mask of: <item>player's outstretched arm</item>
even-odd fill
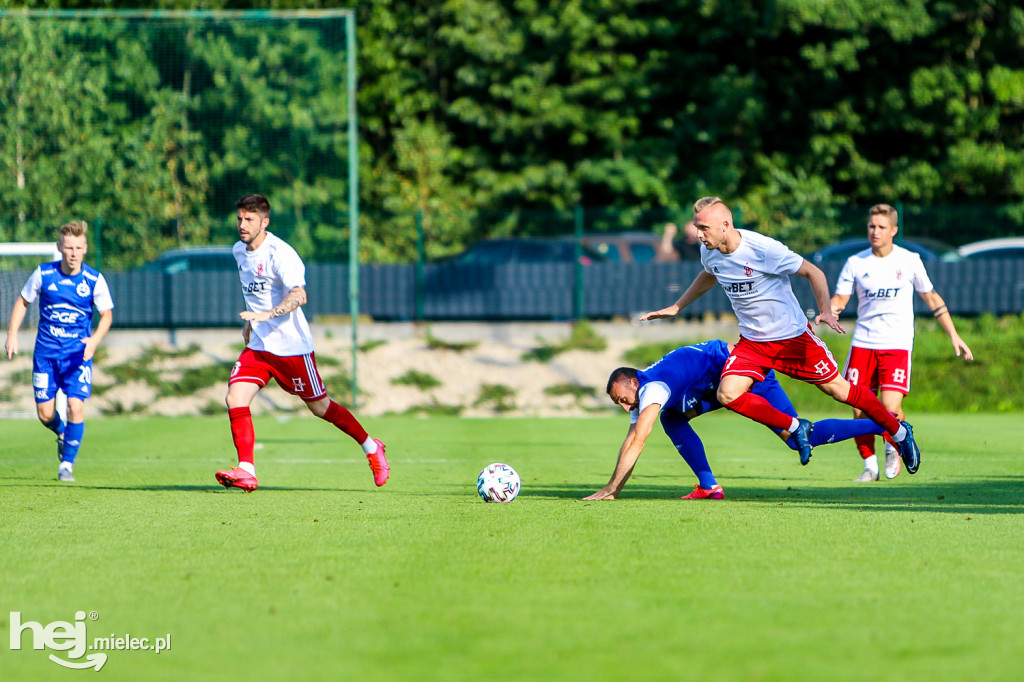
[[[640,315],[639,320],[642,321],[667,318],[675,316],[691,303],[711,289],[717,281],[714,276],[702,270],[687,289],[674,304],[665,308]]]
[[[5,348],[7,353],[8,359],[12,359],[19,351],[18,336],[18,331],[24,319],[29,304],[23,297],[19,295],[14,304],[11,314]]]
[[[615,470],[608,484],[597,492],[582,499],[590,500],[616,499],[630,476],[637,460],[643,449],[660,411],[661,405],[653,404],[646,407],[640,415],[636,424],[631,424],[620,450]]]
[[[938,293],[934,291],[919,294],[931,310],[933,315],[950,338],[957,358],[963,355],[964,359],[969,361],[974,359],[972,351],[961,338],[955,328],[952,318],[944,301]]]
[[[307,299],[304,287],[293,287],[281,302],[275,306],[269,311],[256,312],[247,310],[240,313],[241,319],[249,321],[259,322],[266,321],[272,318],[286,315],[306,303]]]

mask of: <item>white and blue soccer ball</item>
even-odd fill
[[[485,467],[478,476],[477,487],[478,494],[486,502],[497,502],[504,503],[511,502],[518,495],[521,485],[520,475],[510,466],[502,463],[492,463]]]

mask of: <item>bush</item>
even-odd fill
[[[544,363],[548,362],[557,354],[570,350],[578,350],[594,352],[604,351],[607,347],[607,341],[599,335],[589,322],[582,320],[573,324],[569,337],[563,344],[543,344],[523,354],[520,359],[525,362],[535,361]]]
[[[429,328],[426,332],[425,338],[428,348],[432,350],[445,350],[459,353],[476,348],[478,344],[477,342],[448,342],[437,338],[433,336]]]
[[[407,385],[414,386],[424,391],[432,389],[442,385],[442,382],[430,374],[411,369],[404,374],[391,380],[391,383],[397,385]]]
[[[473,406],[479,406],[491,403],[495,411],[500,413],[515,409],[514,399],[515,395],[515,390],[500,384],[483,384],[480,388],[480,393]]]

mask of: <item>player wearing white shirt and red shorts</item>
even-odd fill
[[[842,375],[830,351],[812,331],[791,287],[789,276],[795,274],[808,279],[821,313],[814,319],[815,324],[823,322],[841,334],[845,332],[830,308],[827,282],[823,272],[779,242],[754,232],[734,228],[731,210],[717,197],[704,197],[694,204],[694,221],[705,249],[702,253],[703,269],[674,305],[641,315],[640,320],[672,317],[717,284],[725,291],[738,318],[741,335],[722,371],[716,398],[723,406],[771,428],[789,431],[797,442],[801,463],[806,465],[811,457],[810,422],[785,414],[749,389],[772,369],[814,385],[838,401],[851,405],[884,429],[896,443],[910,474],[918,469],[920,457],[910,425],[893,418],[875,395],[849,383]]]
[[[377,486],[385,485],[390,471],[385,455],[385,446],[380,440],[370,437],[349,410],[329,398],[316,366],[312,335],[301,307],[306,301],[304,264],[294,249],[281,239],[266,231],[270,221],[269,201],[261,195],[249,195],[236,202],[239,240],[233,248],[247,310],[239,314],[246,323],[242,332],[246,346],[232,370],[226,399],[231,425],[232,438],[238,455],[238,466],[216,472],[217,481],[226,487],[235,487],[250,492],[258,487],[254,464],[254,430],[249,406],[257,394],[272,378],[287,392],[300,397],[313,414],[331,423],[358,442],[366,455]]]
[[[902,399],[910,392],[911,358],[914,335],[913,291],[920,295],[951,339],[956,355],[972,361],[972,352],[959,336],[942,298],[934,289],[920,255],[892,243],[898,229],[898,212],[886,203],[870,208],[867,229],[870,247],[848,258],[840,274],[831,303],[832,312],[837,318],[855,291],[858,297],[857,321],[844,374],[849,383],[877,392],[883,406],[903,420]],[[864,462],[864,471],[855,481],[868,482],[880,479],[873,434],[855,438],[858,451]],[[894,479],[900,472],[900,460],[894,448],[886,443],[885,475]],[[855,408],[854,416],[860,416]]]

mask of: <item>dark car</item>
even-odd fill
[[[957,249],[958,258],[969,260],[1017,259],[1024,258],[1024,237],[1009,237],[984,240],[964,245]]]
[[[822,248],[809,255],[806,259],[817,265],[826,262],[844,262],[850,257],[870,247],[867,239],[862,237],[842,241]],[[894,243],[918,254],[924,262],[935,262],[956,257],[956,249],[950,245],[928,238],[920,238],[913,240],[902,240]]]
[[[156,258],[143,264],[138,269],[145,272],[159,272],[170,274],[189,271],[216,272],[236,272],[238,266],[232,254],[232,247],[224,245],[175,248],[166,251]]]
[[[456,265],[497,265],[515,263],[573,262],[576,258],[575,243],[571,238],[498,238],[476,242],[465,251],[447,262]],[[607,258],[594,249],[584,244],[580,262],[586,265],[595,262],[607,261]]]
[[[677,249],[673,246],[663,249],[661,236],[651,232],[630,231],[614,233],[589,233],[583,236],[583,243],[592,248],[612,262],[633,263],[664,262],[675,262],[680,260],[680,255]]]

